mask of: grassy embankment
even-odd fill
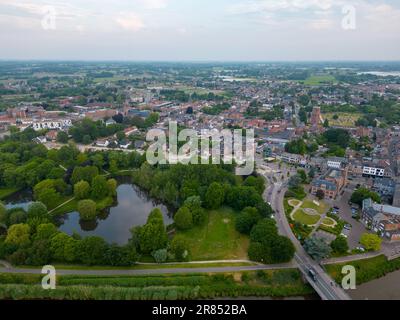
[[[271,297],[279,297],[300,296],[313,294],[312,288],[308,285],[303,283],[299,270],[280,270],[241,272],[218,274],[196,274],[174,275],[138,276],[57,276],[57,290],[43,290],[40,286],[42,275],[15,274],[0,274],[0,299],[52,299],[59,300],[63,299],[126,300],[136,299],[141,300],[211,299],[221,297],[244,297],[248,296]]]

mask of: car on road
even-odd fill
[[[316,271],[312,268],[309,268],[308,271],[309,276],[311,277],[314,282],[318,281],[317,280],[317,275]]]
[[[344,229],[349,230],[351,230],[352,226],[353,225],[347,224],[344,226]]]

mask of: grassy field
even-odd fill
[[[14,188],[1,188],[0,191],[0,200],[2,200],[8,197],[9,196],[10,196],[18,191],[18,189]]]
[[[191,250],[192,260],[199,261],[233,259],[247,259],[247,251],[249,243],[249,240],[247,236],[242,235],[235,230],[235,213],[232,209],[226,208],[222,208],[218,210],[209,211],[208,217],[209,215],[208,223],[203,226],[194,228],[184,232],[179,232],[177,233],[185,238]]]
[[[328,120],[330,125],[332,126],[349,127],[355,127],[355,123],[358,119],[362,117],[362,114],[358,113],[341,113],[337,112],[339,113],[326,113],[322,114],[323,118]],[[334,119],[335,114],[336,116],[337,114],[338,118],[339,119]]]
[[[303,81],[299,81],[306,85],[314,86],[321,85],[327,83],[331,84],[332,83],[336,81],[335,77],[334,77],[330,75],[315,75],[311,76]]]
[[[302,205],[301,208],[306,209],[304,208],[308,208],[316,210],[321,215],[327,212],[328,208],[328,207],[325,202],[321,201],[319,201],[319,206],[315,204],[312,200],[307,199],[305,200],[304,200]]]
[[[294,220],[303,224],[311,226],[317,224],[320,219],[320,216],[318,215],[310,215],[304,212],[304,211],[300,209],[296,211],[293,216]]]
[[[80,300],[84,299],[97,300],[175,300],[198,299],[211,299],[221,297],[282,297],[310,295],[314,293],[311,287],[303,282],[299,271],[294,269],[278,270],[209,274],[194,274],[135,276],[57,276],[57,290],[43,290],[40,286],[42,275],[20,274],[0,274],[0,299],[29,299]]]

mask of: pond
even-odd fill
[[[96,221],[81,221],[78,212],[72,212],[60,218],[60,230],[70,235],[75,232],[83,237],[90,236],[100,236],[109,243],[126,244],[131,236],[130,229],[133,227],[145,224],[148,216],[152,209],[156,208],[160,208],[163,214],[165,226],[174,222],[167,207],[151,199],[137,187],[127,183],[121,183],[117,189],[117,199],[114,205],[101,213]],[[6,200],[6,208],[21,207],[26,209],[32,201],[32,195],[27,193],[21,193],[12,196]]]

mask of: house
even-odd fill
[[[109,141],[105,139],[106,140],[101,139],[103,140],[97,140],[96,142],[96,146],[101,147],[107,147],[111,144],[110,143]]]
[[[361,218],[362,223],[381,236],[391,241],[400,241],[400,208],[392,206],[378,204],[373,202],[372,199],[365,199],[363,203]]]
[[[55,141],[57,140],[58,132],[57,130],[51,130],[47,132],[45,136],[48,142],[49,141]]]
[[[301,155],[296,154],[292,154],[284,152],[280,156],[282,161],[288,163],[303,166],[307,166],[307,158]]]
[[[33,141],[38,143],[42,143],[43,144],[47,142],[47,140],[45,136],[40,136],[35,138],[34,137]]]
[[[336,197],[343,189],[347,185],[347,180],[348,170],[346,169],[342,170],[330,169],[326,175],[320,178],[314,179],[311,186],[312,186],[311,193],[315,195],[317,194],[318,190],[324,191],[325,197],[332,199],[336,198]]]
[[[145,145],[145,141],[137,140],[134,142],[134,148],[137,149],[143,149],[143,148]]]
[[[113,119],[111,118],[105,121],[105,124],[108,128],[108,126],[116,124],[116,121]]]
[[[119,147],[123,149],[128,149],[131,144],[131,142],[129,141],[122,141],[119,143]]]
[[[129,136],[134,134],[140,131],[135,127],[130,127],[125,129],[124,128],[124,132],[126,136]]]
[[[332,157],[327,159],[327,164],[328,168],[335,169],[339,169],[344,168],[347,164],[347,160],[344,158],[336,157]]]

